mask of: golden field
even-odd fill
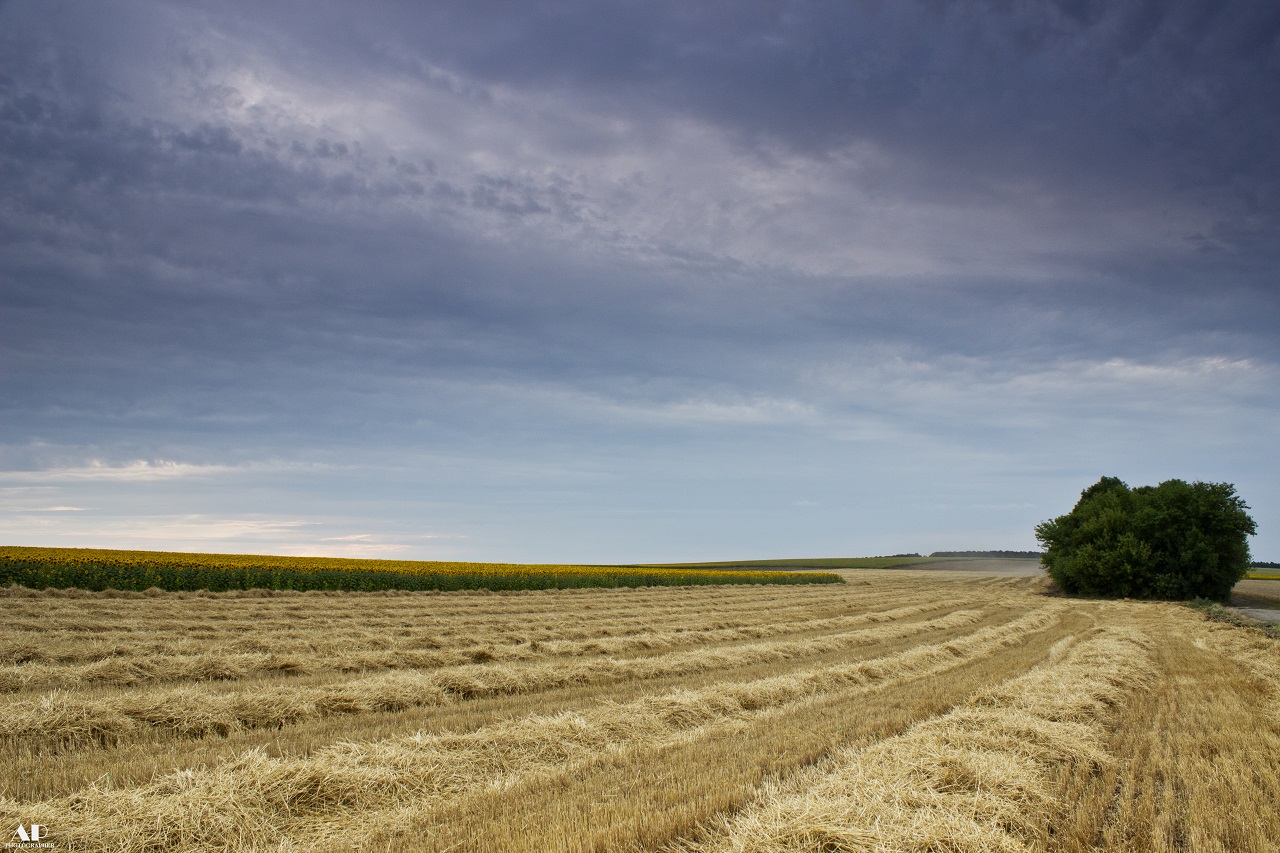
[[[0,820],[9,827],[39,823],[58,850],[716,851],[1272,851],[1280,834],[1280,657],[1275,640],[1175,604],[1070,600],[1047,596],[1043,580],[915,570],[843,572],[848,583],[813,586],[721,586],[480,592],[100,593],[0,589],[6,615],[0,635]]]

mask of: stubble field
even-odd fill
[[[1045,596],[1042,579],[918,571],[856,571],[845,585],[427,593],[130,594],[0,591],[7,614],[0,632],[0,819],[7,828],[38,823],[58,850],[718,851],[993,850],[1275,851],[1280,834],[1280,658],[1275,641],[1172,604],[1079,601]]]

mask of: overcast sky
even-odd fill
[[[476,560],[633,562],[1034,548],[1034,524],[1065,512],[1103,474],[1140,486],[1172,478],[1236,483],[1259,525],[1254,557],[1280,561],[1280,8],[1273,0],[798,2],[160,2],[13,0],[0,3],[0,543]]]

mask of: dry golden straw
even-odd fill
[[[468,850],[526,853],[863,850],[1274,853],[1280,824],[1280,661],[1275,641],[1259,632],[1206,621],[1199,612],[1178,605],[1051,598],[1037,580],[909,571],[858,571],[840,586],[678,588],[485,594],[137,594],[35,593],[0,628],[0,823],[37,823],[62,850],[390,850],[421,853]]]

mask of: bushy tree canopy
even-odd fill
[[[1083,492],[1072,512],[1037,525],[1036,536],[1046,551],[1041,559],[1050,575],[1065,592],[1079,594],[1168,599],[1208,598],[1225,601],[1235,583],[1247,573],[1250,559],[1247,536],[1256,533],[1256,524],[1232,484],[1168,480],[1156,486],[1131,487],[1115,477],[1104,477]]]

